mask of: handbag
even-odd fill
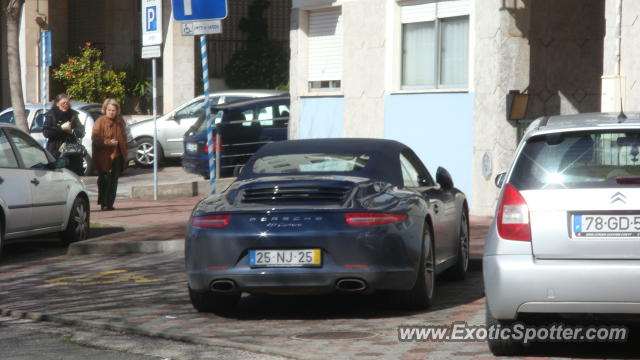
[[[76,142],[63,142],[59,149],[61,156],[85,155],[86,151],[85,147],[80,143]]]

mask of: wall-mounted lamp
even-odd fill
[[[510,90],[507,95],[506,102],[506,112],[507,120],[515,121],[524,119],[526,115],[528,103],[528,94],[522,93],[518,90]]]
[[[35,18],[35,21],[42,30],[48,30],[49,26],[47,22],[44,18],[39,16]]]

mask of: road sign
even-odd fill
[[[162,34],[162,0],[142,0],[142,46],[158,45],[162,44],[163,37]]]
[[[182,35],[185,36],[203,35],[210,34],[218,34],[222,33],[221,20],[217,19],[212,20],[181,22]]]
[[[155,45],[151,46],[146,46],[142,47],[141,58],[145,59],[162,57],[161,56],[161,49],[160,45]]]
[[[176,21],[189,21],[215,19],[223,19],[227,17],[227,0],[172,0],[173,10],[174,17]]]
[[[43,65],[48,67],[52,66],[52,58],[51,31],[43,31],[41,34],[42,38],[41,39],[41,51],[43,51],[42,60],[43,58]]]

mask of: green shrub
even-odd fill
[[[240,20],[239,25],[240,30],[247,35],[247,49],[236,51],[225,68],[224,78],[227,85],[232,88],[288,88],[289,72],[289,57],[288,48],[275,41],[271,41],[267,38],[268,32],[268,25],[264,14],[271,4],[269,0],[253,0],[248,9],[249,16]]]
[[[127,73],[107,68],[103,60],[101,51],[93,47],[87,42],[81,49],[81,55],[74,57],[69,57],[67,62],[61,63],[58,68],[53,71],[53,78],[61,82],[68,96],[75,101],[94,102],[102,103],[107,98],[113,98],[122,103],[125,97],[125,90],[124,81]]]
[[[244,89],[251,88],[261,88],[274,89],[278,87],[285,87],[288,82],[288,77],[289,63],[288,54],[284,52],[278,44],[273,42],[267,42],[259,45],[255,45],[246,50],[237,51],[232,57],[225,70],[225,81],[228,86],[232,88]]]

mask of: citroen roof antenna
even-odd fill
[[[620,112],[617,117],[618,123],[621,123],[627,120],[627,116],[625,114],[623,110],[622,97],[620,99]]]
[[[621,61],[622,35],[621,37],[622,27],[622,4],[623,0],[617,0],[616,23],[616,55],[616,63],[615,70],[619,86],[620,108],[620,112],[617,117],[618,123],[621,123],[627,120],[627,116],[624,114],[623,107],[622,84],[621,76],[620,75]]]

